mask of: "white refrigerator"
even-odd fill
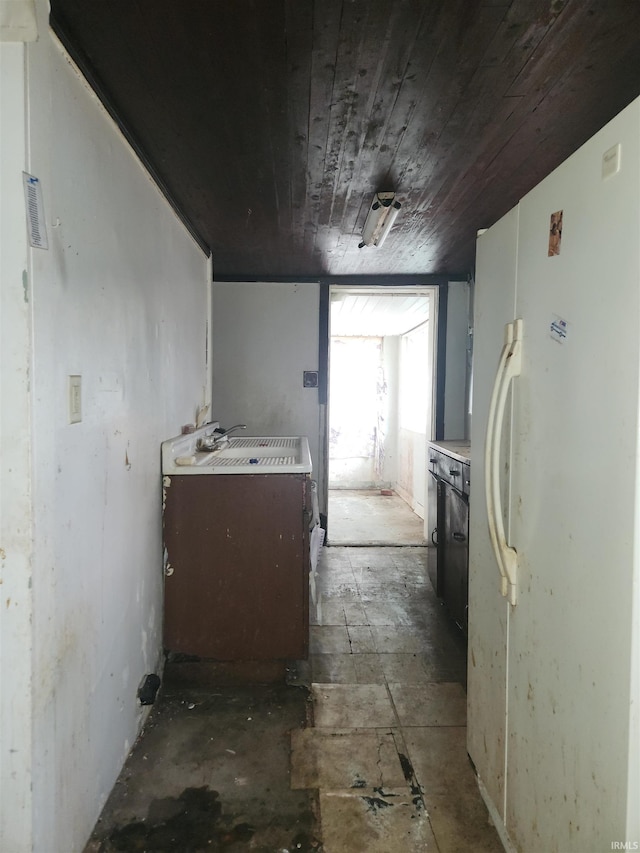
[[[530,853],[592,853],[640,847],[640,99],[631,104],[531,192],[499,222],[478,237],[474,309],[474,349],[471,460],[474,483],[470,500],[468,695],[468,752],[475,766],[481,791],[506,849]]]

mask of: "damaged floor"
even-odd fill
[[[421,853],[428,850],[444,853],[499,853],[503,849],[480,796],[466,750],[466,656],[464,639],[435,597],[426,569],[427,549],[420,547],[325,547],[318,586],[320,608],[311,629],[310,675],[314,713],[314,727],[292,733],[292,787],[318,789],[323,842],[328,853]]]
[[[198,853],[202,851],[258,851],[262,853],[285,850],[311,851],[321,849],[316,839],[315,799],[312,792],[292,790],[289,781],[290,733],[307,725],[309,706],[306,691],[282,684],[256,687],[188,687],[175,685],[164,688],[143,732],[134,747],[102,813],[84,853],[120,853],[126,851],[161,851],[165,853]]]
[[[436,599],[426,571],[427,550],[422,547],[329,547],[322,549],[312,616],[310,660],[290,666],[287,681],[247,687],[229,683],[230,674],[191,663],[168,667],[160,697],[111,794],[84,853],[118,853],[128,851],[257,851],[261,853],[310,853],[409,853],[433,850],[442,853],[500,853],[502,847],[481,800],[466,752],[466,660],[464,639]],[[260,680],[278,682],[278,671],[265,667]],[[416,529],[423,524],[406,508]]]

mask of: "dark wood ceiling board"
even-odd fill
[[[303,251],[308,198],[307,170],[309,139],[309,95],[311,79],[312,36],[313,28],[312,10],[309,4],[301,3],[296,0],[287,0],[285,10],[285,31],[287,78],[287,99],[288,141],[291,158],[288,171],[290,184],[290,202],[292,209],[292,246],[294,253]]]
[[[342,233],[338,238],[337,258],[346,256],[358,242],[373,193],[377,191],[397,191],[399,199],[404,206],[407,201],[406,187],[402,180],[402,173],[408,169],[406,160],[399,161],[399,151],[403,148],[412,149],[409,139],[414,140],[411,162],[415,166],[416,139],[421,138],[423,117],[419,109],[425,90],[424,80],[430,72],[435,52],[424,48],[424,44],[438,45],[444,34],[438,31],[438,24],[442,19],[436,8],[423,6],[418,10],[412,9],[413,17],[405,17],[395,32],[389,25],[383,26],[387,44],[400,42],[408,47],[404,55],[391,63],[379,61],[378,76],[390,81],[390,91],[385,95],[392,105],[390,109],[377,88],[373,90],[362,125],[360,151],[353,177],[349,176],[345,209],[342,221]],[[363,198],[354,196],[351,190],[352,185],[362,187],[370,175],[376,181],[369,186],[369,194]],[[364,250],[357,257],[359,267],[371,262]]]
[[[304,247],[305,255],[313,257],[315,261],[324,254],[325,238],[321,224],[327,221],[327,205],[330,211],[331,199],[326,198],[326,189],[324,181],[326,153],[330,130],[330,108],[333,96],[334,77],[337,55],[342,7],[342,0],[326,0],[326,2],[313,4],[313,38],[312,65],[309,98],[309,137],[307,170],[308,180],[308,192],[307,215],[305,223]]]
[[[269,0],[108,0],[51,0],[55,16],[62,16],[116,113],[177,207],[188,209],[192,224],[213,246],[216,273],[241,277],[406,274],[467,269],[473,262],[475,229],[494,221],[547,172],[640,93],[640,3],[627,0],[415,0]],[[382,250],[356,248],[374,190],[394,189],[404,207]]]
[[[358,111],[358,100],[361,94],[358,90],[358,69],[363,51],[361,22],[362,16],[366,14],[357,3],[344,3],[341,8],[340,25],[337,38],[330,99],[328,108],[327,143],[322,180],[322,193],[326,201],[319,210],[318,228],[327,233],[328,241],[333,242],[333,238],[329,232],[330,223],[335,222],[334,229],[342,216],[342,203],[337,191],[340,173],[345,157],[345,149],[348,149],[352,160],[357,154],[354,132],[350,128],[354,112]]]
[[[424,82],[433,62],[433,55],[422,49],[427,35],[433,29],[434,18],[423,14],[415,19],[406,19],[402,23],[402,31],[391,35],[394,43],[398,40],[407,46],[406,54],[394,61],[395,69],[381,66],[379,73],[388,81],[386,93],[379,88],[372,95],[371,104],[372,114],[366,115],[361,123],[362,146],[355,175],[357,184],[361,185],[366,174],[374,177],[369,191],[402,191],[401,175],[405,164],[397,158],[402,147],[411,148],[415,159],[415,145],[406,145],[407,138],[415,140],[422,134],[422,117],[419,113],[419,107],[424,89]],[[359,226],[363,225],[369,203],[369,198],[360,219]]]
[[[531,150],[532,129],[524,124],[512,138],[510,145],[500,162],[496,162],[486,176],[489,183],[503,181],[502,205],[497,207],[481,193],[470,193],[468,198],[459,201],[455,216],[448,219],[446,226],[442,229],[443,245],[447,246],[447,252],[438,259],[440,263],[465,263],[467,269],[473,264],[473,253],[470,245],[464,250],[464,232],[466,227],[470,239],[472,230],[466,223],[475,222],[478,228],[489,227],[535,185],[564,159],[564,142],[568,132],[578,132],[583,142],[604,123],[600,116],[594,116],[587,127],[580,126],[576,128],[571,107],[571,99],[567,98],[554,106],[548,98],[543,109],[549,110],[549,122],[542,121],[547,127],[539,142],[539,150],[534,157]],[[577,139],[574,150],[581,144]],[[534,123],[540,123],[537,116]]]
[[[216,63],[209,63],[209,76],[202,83],[199,78],[206,70],[202,60],[205,51],[197,49],[201,36],[209,37],[212,25],[202,18],[203,4],[170,4],[167,26],[171,39],[182,40],[181,55],[189,59],[172,68],[170,112],[176,127],[182,127],[192,142],[191,152],[184,152],[181,138],[173,137],[175,149],[171,168],[179,171],[186,186],[197,188],[201,181],[207,181],[213,202],[202,211],[193,192],[188,203],[196,210],[197,218],[208,222],[207,232],[214,249],[227,240],[241,246],[243,238],[255,241],[257,232],[263,233],[262,240],[269,239],[269,230],[277,230],[277,192],[274,185],[274,174],[286,175],[286,170],[276,168],[270,146],[271,135],[268,131],[271,105],[260,86],[266,65],[271,75],[278,60],[272,36],[282,28],[272,18],[258,32],[254,26],[245,29],[240,45],[232,37],[234,21],[227,10],[218,8],[216,16],[216,37],[209,42],[209,54],[216,56]],[[216,110],[208,102],[210,91],[214,93],[214,101],[227,98],[224,110]],[[222,78],[227,91],[232,84],[236,97],[229,99],[218,82]],[[160,62],[153,70],[154,75],[163,75],[162,57],[155,53]],[[233,163],[233,169],[219,169],[220,162]],[[162,44],[161,34],[150,33],[153,40]],[[193,13],[201,12],[194,25]],[[264,132],[256,133],[255,121]],[[285,78],[284,67],[279,77]],[[156,114],[157,121],[162,122],[162,117]]]
[[[125,124],[135,125],[137,137],[154,165],[163,175],[173,195],[182,209],[191,208],[191,198],[186,190],[202,172],[197,170],[195,157],[190,156],[184,164],[182,136],[177,135],[185,132],[179,106],[182,101],[189,103],[188,92],[183,92],[183,99],[176,98],[172,88],[170,105],[163,104],[156,81],[162,79],[173,53],[166,46],[167,34],[161,38],[149,33],[149,25],[138,4],[117,4],[118,13],[114,17],[112,27],[101,27],[95,17],[95,4],[80,4],[82,14],[78,15],[94,47],[90,57],[99,75],[109,77],[111,89],[117,90],[119,94],[112,97]],[[202,216],[197,216],[197,210],[190,215],[197,229],[202,233],[209,231]],[[107,62],[115,56],[120,57],[119,63]],[[198,139],[199,135],[189,132],[189,139]],[[171,123],[167,126],[165,115],[171,115]]]
[[[389,71],[384,70],[389,90],[388,98],[378,96],[372,105],[360,164],[362,173],[372,174],[377,185],[371,187],[372,191],[400,189],[398,182],[403,169],[397,166],[393,169],[389,166],[405,135],[412,137],[422,132],[422,126],[428,113],[425,107],[425,101],[431,98],[433,92],[441,93],[444,87],[449,88],[454,62],[441,47],[446,38],[446,21],[441,14],[436,19],[430,18],[423,20],[424,30],[411,42],[415,49],[405,62],[405,74],[401,85],[390,77]],[[429,41],[440,46],[434,54],[427,47],[422,55],[422,45]],[[412,117],[419,129],[409,128]],[[442,57],[446,57],[445,68],[442,67]],[[438,79],[434,80],[434,73],[440,72]],[[414,73],[421,78],[415,81]],[[415,147],[412,154],[415,160]]]
[[[531,142],[527,142],[527,136],[536,141],[535,126],[521,128],[523,146],[519,158],[517,152],[519,140],[514,140],[510,145],[512,158],[516,161],[513,168],[522,170],[519,181],[517,173],[511,176],[512,181],[502,180],[507,192],[503,207],[487,219],[480,210],[476,214],[470,206],[463,213],[471,214],[471,221],[480,224],[490,224],[511,206],[523,194],[566,156],[566,148],[563,154],[551,152],[547,159],[533,171],[525,167],[532,162],[534,151]],[[461,266],[460,260],[462,257],[465,267],[471,265],[473,260],[472,248],[468,249],[465,256],[457,251],[459,242],[454,241],[457,225],[451,229],[453,235],[448,239],[447,230],[443,231],[443,237],[440,241],[440,245],[449,245],[451,251],[438,255],[447,269],[452,262],[458,270]],[[575,125],[575,99],[571,96],[566,103],[554,106],[549,119],[550,127],[557,126],[558,116],[566,117],[568,125]],[[581,138],[576,140],[575,147],[582,143],[607,120],[607,104],[596,98],[596,102],[603,104],[603,114],[598,116],[587,129],[582,129]],[[613,114],[609,109],[609,117],[628,103],[637,93],[637,73],[638,65],[635,64],[635,73],[629,75],[629,96],[623,98],[615,105]],[[505,169],[504,157],[500,155],[497,173],[485,182],[488,186],[500,184],[501,176]],[[474,226],[466,227],[471,239],[475,230]],[[559,141],[563,138],[563,134],[556,134]],[[507,195],[510,188],[512,196]],[[549,149],[549,140],[545,140]],[[536,117],[533,124],[540,119]],[[470,217],[461,216],[463,220]],[[602,85],[607,89],[607,84]]]
[[[335,198],[332,211],[341,232],[345,206],[353,184],[363,148],[366,144],[366,135],[371,127],[371,114],[375,100],[379,95],[379,88],[388,46],[388,33],[384,31],[389,21],[387,14],[380,14],[380,8],[361,2],[358,7],[347,3],[344,8],[348,14],[342,16],[330,110],[329,143],[325,179],[330,181]],[[360,194],[356,199],[357,208],[362,210],[365,217],[369,201]]]
[[[422,191],[418,205],[426,214],[436,217],[452,211],[461,198],[467,195],[471,187],[479,187],[479,192],[484,192],[489,185],[486,170],[496,157],[496,146],[500,152],[509,148],[511,138],[526,118],[526,105],[518,98],[504,97],[493,100],[492,91],[494,87],[499,90],[500,82],[500,70],[498,66],[481,69],[486,85],[485,92],[477,96],[474,102],[459,106],[440,140],[440,161],[431,162],[430,181],[426,186],[417,185]],[[469,138],[474,140],[473,152],[461,142],[465,128]],[[451,169],[451,162],[456,163],[457,169]],[[445,150],[448,157],[442,156]],[[425,228],[425,237],[429,232]],[[466,122],[461,122],[466,116]]]
[[[332,270],[341,262],[347,252],[357,247],[361,238],[362,228],[375,192],[393,190],[393,184],[370,169],[379,145],[384,148],[385,128],[375,121],[374,112],[385,96],[381,91],[382,81],[389,42],[385,23],[378,14],[369,16],[362,42],[363,48],[357,62],[358,76],[353,85],[355,95],[358,99],[353,105],[344,128],[340,135],[342,146],[339,169],[334,175],[334,198],[333,214],[335,224],[331,233],[336,247],[332,254]]]
[[[250,14],[240,42],[234,36],[234,18],[229,8],[225,10],[230,19],[223,21],[224,48],[217,57],[220,67],[218,75],[234,92],[225,94],[227,115],[222,117],[227,129],[225,137],[212,152],[218,162],[233,165],[229,175],[231,183],[225,203],[232,210],[226,230],[212,234],[212,243],[219,252],[223,245],[234,245],[239,252],[248,251],[255,253],[261,245],[267,252],[280,234],[289,235],[292,231],[290,186],[289,175],[291,151],[281,130],[287,122],[286,101],[280,94],[287,84],[285,20],[283,7],[273,5],[268,9],[262,4],[250,4]]]
[[[223,206],[206,202],[212,191],[227,205],[236,196],[238,176],[237,169],[218,170],[216,162],[218,157],[228,157],[228,152],[234,150],[237,139],[228,109],[225,104],[227,83],[220,71],[220,61],[228,62],[227,56],[235,54],[228,43],[228,28],[233,22],[222,12],[214,17],[204,3],[169,3],[163,0],[162,7],[151,14],[155,22],[154,28],[149,32],[149,39],[161,45],[163,29],[170,36],[158,58],[160,63],[154,70],[154,75],[166,75],[166,63],[171,62],[172,87],[169,109],[176,131],[177,156],[187,185],[198,187],[202,181],[215,188],[204,192],[200,189],[192,197],[209,226],[210,233],[217,233],[224,225],[226,217],[215,213]],[[160,117],[155,132],[162,133]],[[174,61],[174,52],[183,61]]]
[[[265,4],[260,3],[261,10],[271,12],[265,16],[269,22],[255,20],[254,36],[260,50],[252,76],[259,81],[262,73],[262,80],[258,87],[265,114],[264,121],[259,133],[253,132],[253,140],[265,162],[265,176],[269,179],[256,195],[256,203],[261,209],[262,222],[256,217],[257,234],[251,234],[252,240],[267,233],[270,245],[276,245],[281,241],[286,243],[292,229],[289,179],[288,175],[295,149],[286,144],[287,105],[282,93],[287,91],[287,76],[285,26],[285,18],[272,14],[274,9],[265,9]],[[249,163],[255,160],[254,155]]]
[[[474,31],[476,37],[472,43],[462,45],[462,49],[466,54],[467,58],[464,62],[456,64],[454,93],[458,96],[449,103],[446,115],[442,120],[436,136],[433,126],[429,129],[430,143],[425,151],[421,151],[421,161],[424,172],[430,177],[441,159],[441,152],[446,150],[449,163],[459,163],[457,152],[464,149],[470,151],[469,138],[473,136],[473,128],[469,127],[470,117],[476,114],[484,118],[485,124],[489,120],[502,86],[500,73],[495,66],[482,66],[482,60],[502,21],[502,7],[488,7],[496,12],[496,16],[482,21],[482,26]]]
[[[334,158],[335,168],[327,170],[327,179],[332,182],[331,193],[334,200],[331,212],[333,226],[328,231],[328,240],[334,248],[331,253],[330,268],[342,263],[347,251],[357,249],[363,224],[374,192],[390,188],[388,184],[383,186],[380,178],[373,184],[370,171],[362,175],[362,161],[367,145],[367,137],[376,121],[372,116],[376,104],[396,97],[398,73],[404,73],[405,60],[401,57],[389,55],[389,44],[394,41],[393,34],[399,28],[401,32],[401,43],[407,44],[407,56],[411,49],[409,35],[416,16],[402,22],[403,13],[409,5],[395,5],[390,18],[383,8],[361,3],[354,19],[343,16],[331,114],[336,117],[329,146]],[[395,61],[393,76],[389,81],[390,69]],[[379,127],[380,134],[384,134],[384,127]]]
[[[494,146],[506,147],[523,116],[519,112],[527,107],[515,99],[503,99],[510,82],[526,63],[529,56],[548,29],[548,24],[538,25],[516,9],[523,3],[512,3],[508,10],[507,18],[499,23],[494,36],[486,50],[480,68],[464,89],[465,95],[459,100],[439,138],[440,145],[434,148],[434,155],[423,160],[423,172],[430,177],[425,197],[434,196],[427,209],[439,207],[438,194],[444,193],[445,199],[453,185],[466,185],[470,179],[477,180],[484,172],[486,165],[484,158],[488,151],[489,159],[493,159]],[[464,141],[470,137],[475,140],[471,162],[462,158],[457,151],[464,153]],[[505,59],[497,66],[494,55],[500,49]],[[525,7],[530,15],[534,10],[529,2]],[[452,161],[458,166],[454,171],[449,167]],[[446,160],[442,156],[442,150],[446,150]],[[495,66],[493,71],[485,66]],[[434,157],[440,158],[434,163]]]
[[[554,154],[552,147],[546,144],[547,153],[533,175],[522,171],[523,164],[532,160],[539,126],[532,132],[529,108],[520,97],[514,110],[514,100],[503,101],[503,110],[494,115],[484,128],[473,125],[473,112],[466,111],[471,117],[470,131],[479,140],[472,169],[466,172],[452,173],[447,185],[439,189],[444,195],[439,204],[439,212],[449,215],[456,209],[464,215],[469,213],[469,199],[482,193],[496,181],[502,180],[511,190],[514,203],[518,196],[514,191],[518,186],[529,187],[561,161]],[[571,102],[574,96],[571,92],[567,95],[559,97],[565,101],[555,105],[551,113],[556,116],[571,115]],[[525,125],[525,137],[529,142],[529,150],[517,156],[518,144],[513,138],[518,129],[517,120],[521,126]],[[576,135],[575,148],[588,138],[589,133]],[[558,139],[566,139],[565,132],[558,134]],[[543,120],[540,112],[534,124]],[[504,190],[505,197],[509,199],[509,189]],[[557,80],[554,88],[558,89],[561,81]],[[571,127],[567,127],[567,133],[571,133]],[[520,184],[516,177],[520,172]],[[495,168],[489,169],[493,161]],[[505,112],[504,103],[508,103]]]
[[[596,0],[567,0],[563,9],[555,18],[520,74],[513,81],[509,94],[541,97],[554,86],[556,78],[567,73],[588,44],[599,39],[601,26],[607,22],[620,21],[618,25],[624,28],[629,20],[629,14],[621,14],[621,9],[616,10],[620,5],[629,7],[627,0],[612,0],[606,4]],[[636,8],[635,18],[638,25],[638,4],[634,4]]]
[[[70,0],[63,8],[56,8],[51,17],[52,27],[84,72],[100,98],[169,201],[203,250],[208,253],[209,249],[204,230],[198,228],[179,190],[179,184],[156,158],[151,157],[138,124],[138,113],[129,107],[121,93],[131,88],[132,80],[128,66],[117,63],[116,74],[111,74],[111,68],[105,69],[103,56],[122,56],[122,42],[117,26],[103,27],[92,18],[93,7]]]
[[[573,86],[559,80],[557,84],[509,137],[508,144],[498,151],[491,162],[484,164],[482,179],[467,185],[474,188],[467,196],[483,196],[483,188],[490,188],[496,181],[503,184],[501,195],[503,199],[502,205],[496,208],[495,201],[490,204],[498,216],[507,209],[589,138],[606,122],[612,107],[604,98],[599,97],[597,88],[589,110],[576,110],[576,96]],[[616,114],[634,98],[634,87],[631,76],[628,92],[620,91],[613,106]],[[469,208],[463,197],[452,199],[451,203],[461,221],[469,214]],[[589,79],[580,88],[585,91],[593,81]],[[603,84],[603,91],[611,92],[611,87]],[[585,76],[592,73],[584,70]]]
[[[500,66],[504,70],[506,79],[505,83],[509,84],[522,69],[526,63],[530,54],[534,51],[548,29],[528,21],[514,22],[509,20],[505,17],[501,22],[481,61],[481,66]]]
[[[502,20],[503,7],[490,7],[484,12],[491,11],[493,15],[482,22],[483,38],[479,38],[468,48],[466,61],[457,64],[455,43],[459,40],[461,34],[454,32],[441,40],[441,46],[424,86],[424,93],[416,111],[418,130],[414,137],[408,137],[407,154],[401,149],[398,156],[405,156],[404,166],[400,171],[401,186],[406,190],[409,186],[413,193],[421,191],[427,197],[435,195],[440,184],[451,171],[451,162],[459,166],[450,149],[451,143],[447,138],[448,128],[460,126],[456,119],[461,104],[475,103],[477,98],[467,98],[465,94],[478,73],[478,68],[486,50]],[[462,146],[470,152],[468,130],[464,128]],[[486,113],[487,105],[484,101],[480,106]],[[434,104],[433,93],[438,93]],[[427,206],[422,199],[421,206]]]
[[[234,235],[230,237],[227,232],[214,230],[212,240],[215,248],[230,238],[235,245],[240,245],[249,232],[254,237],[260,220],[267,226],[271,220],[263,217],[259,201],[273,193],[272,180],[273,168],[269,151],[268,105],[260,92],[265,71],[262,66],[262,43],[256,32],[254,18],[250,16],[240,38],[232,39],[233,16],[227,11],[217,9],[218,39],[211,46],[217,68],[215,89],[222,105],[222,115],[216,116],[212,108],[207,111],[219,123],[219,132],[210,136],[211,148],[208,155],[218,175],[224,175],[224,184],[219,190],[212,187],[211,193],[219,194],[218,204],[227,208],[229,225],[233,224]],[[219,91],[218,86],[224,86],[226,91]],[[268,38],[269,29],[263,36]]]
[[[178,134],[191,115],[186,106],[190,100],[192,92],[185,74],[181,74],[182,63],[172,62],[172,57],[181,52],[182,46],[175,46],[175,37],[168,39],[166,30],[160,28],[154,32],[152,26],[154,18],[144,14],[144,4],[134,2],[128,5],[118,4],[113,26],[117,41],[121,63],[109,63],[108,72],[119,92],[119,105],[131,121],[135,121],[142,143],[151,153],[152,159],[161,166],[168,161],[175,167],[176,148],[179,143]],[[102,73],[106,73],[109,60],[113,55],[113,46],[105,44],[102,33],[94,39],[99,44],[100,56],[99,60]],[[172,65],[172,86],[170,92],[162,94],[156,82],[163,78],[168,64]],[[165,109],[171,117],[171,126],[163,131]],[[174,191],[181,197],[181,187],[177,185]],[[168,94],[170,98],[169,105],[164,101]]]

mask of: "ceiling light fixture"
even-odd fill
[[[363,231],[362,240],[359,244],[359,248],[372,245],[380,247],[386,238],[394,222],[401,207],[401,203],[395,200],[395,192],[381,192],[376,194],[375,198],[369,210]]]

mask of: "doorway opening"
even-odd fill
[[[328,445],[328,545],[425,545],[426,461],[427,442],[433,437],[435,352],[437,320],[437,288],[333,286],[330,293],[329,414]]]

